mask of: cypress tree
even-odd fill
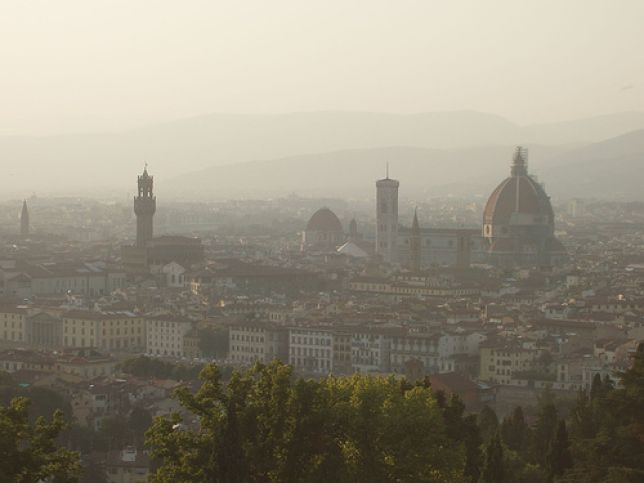
[[[484,443],[488,442],[495,434],[497,432],[499,424],[497,416],[495,412],[491,408],[485,405],[479,414],[478,423],[482,439]]]
[[[602,382],[601,377],[598,372],[593,378],[590,392],[590,396],[591,402],[601,397],[603,393]]]
[[[573,464],[572,456],[570,450],[570,443],[568,437],[568,433],[566,428],[566,424],[564,420],[560,420],[558,424],[557,431],[555,436],[551,443],[548,453],[547,461],[548,471],[551,478],[562,475],[566,469],[571,468]]]
[[[579,390],[576,404],[571,414],[571,431],[577,438],[586,439],[594,438],[596,435],[596,430],[594,422],[593,411],[586,394],[583,390]]]
[[[484,467],[481,473],[481,483],[503,483],[505,480],[505,472],[503,460],[503,450],[499,433],[497,432],[490,440],[486,446]]]
[[[517,406],[511,416],[504,418],[501,428],[501,434],[504,442],[511,450],[520,451],[524,446],[528,429],[525,420],[524,414],[521,406]]]
[[[543,465],[551,442],[556,435],[558,419],[556,406],[551,403],[546,403],[541,409],[538,415],[536,423],[534,427],[532,442],[532,457],[535,462]]]

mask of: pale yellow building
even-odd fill
[[[102,351],[144,351],[146,340],[146,326],[145,319],[127,312],[70,311],[62,315],[63,325],[63,346],[67,348],[96,348]]]
[[[193,328],[195,324],[190,319],[168,315],[160,315],[146,318],[146,346],[145,350],[147,354],[168,357],[185,357],[185,343],[184,338]]]
[[[540,351],[536,349],[526,349],[519,346],[508,346],[487,344],[483,344],[480,348],[480,380],[498,384],[509,384],[515,373],[532,369]]]
[[[28,312],[26,307],[18,306],[5,306],[0,308],[0,343],[7,343],[11,345],[24,345],[27,339],[27,318]]]

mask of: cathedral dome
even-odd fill
[[[343,233],[343,228],[341,223],[337,216],[328,208],[321,208],[312,215],[306,226],[305,232],[326,232]]]
[[[527,169],[524,153],[518,148],[515,154],[511,171],[511,176],[502,181],[492,193],[488,200],[484,210],[483,223],[487,225],[552,225],[554,221],[554,216],[550,200],[542,186],[527,174]]]

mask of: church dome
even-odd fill
[[[341,223],[337,216],[328,208],[321,208],[312,215],[306,226],[305,232],[328,232],[343,233],[343,228]]]
[[[511,171],[511,176],[502,181],[492,193],[488,200],[484,210],[483,223],[487,225],[552,225],[554,221],[554,213],[549,198],[541,185],[528,175],[524,152],[520,148],[516,150]]]

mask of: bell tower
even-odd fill
[[[153,219],[156,209],[156,198],[153,194],[153,177],[148,174],[146,165],[142,175],[138,176],[138,196],[134,198],[134,209],[137,219],[137,223],[136,246],[140,247],[144,247],[147,241],[153,239]]]
[[[389,178],[389,171],[387,165],[387,171],[386,178],[377,181],[376,184],[377,191],[376,196],[377,211],[376,212],[376,253],[382,256],[384,261],[390,263],[395,263],[397,259],[398,217],[398,195],[399,181]]]

